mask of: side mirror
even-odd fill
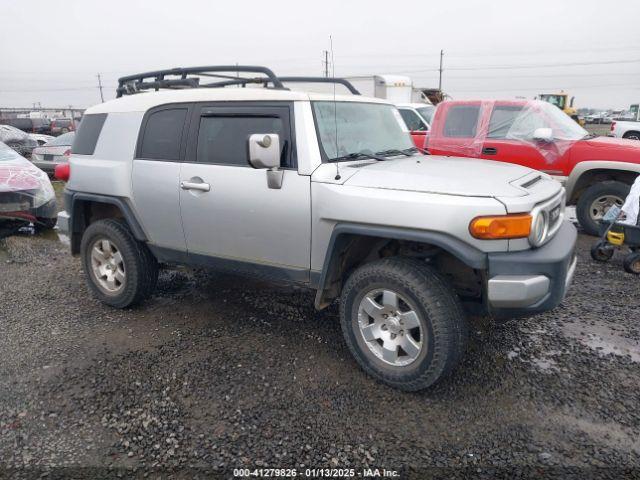
[[[280,146],[279,135],[275,134],[252,134],[249,138],[249,160],[252,166],[257,169],[277,169],[280,165]]]
[[[281,189],[284,176],[284,171],[279,169],[281,152],[279,134],[252,134],[249,138],[249,160],[252,166],[257,169],[267,169],[267,183],[269,188],[274,189]]]
[[[533,140],[540,142],[549,143],[554,140],[553,136],[553,132],[551,128],[546,128],[542,127],[536,129],[533,134]]]

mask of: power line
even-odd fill
[[[531,87],[503,88],[495,89],[481,89],[465,90],[451,89],[455,92],[460,93],[480,93],[489,92],[520,91],[529,90],[533,91],[552,90],[557,89],[558,85],[550,87],[543,87],[539,86]],[[625,87],[634,87],[638,84],[634,82],[635,83],[613,84],[607,84],[580,86],[562,86],[563,89],[569,89],[574,90],[596,88]]]

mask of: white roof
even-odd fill
[[[334,94],[311,93],[295,91],[260,88],[239,88],[227,87],[225,88],[200,88],[173,90],[162,90],[128,95],[96,105],[87,109],[84,114],[124,112],[142,112],[159,105],[187,102],[225,101],[333,101]],[[342,102],[363,102],[388,104],[389,102],[380,99],[355,95],[335,95],[335,100]]]

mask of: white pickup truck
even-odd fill
[[[631,120],[616,121],[612,122],[609,136],[634,140],[640,140],[640,111],[639,104],[630,105],[630,111],[633,116]]]

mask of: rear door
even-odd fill
[[[427,147],[430,153],[436,155],[445,155],[469,157],[479,157],[482,149],[482,141],[477,138],[481,116],[482,106],[480,102],[451,103],[444,103],[438,106],[431,128]]]
[[[310,177],[299,175],[297,169],[292,103],[238,102],[200,105],[193,113],[186,161],[181,167],[180,178],[185,188],[180,190],[181,212],[189,255],[193,261],[236,270],[247,269],[254,273],[308,281],[310,258]],[[277,133],[281,140],[281,169],[285,172],[281,188],[270,188],[267,181],[267,170],[253,168],[248,161],[248,137],[255,133]]]
[[[158,247],[183,252],[187,250],[180,215],[179,179],[181,162],[185,155],[188,129],[189,113],[192,108],[187,104],[175,104],[151,109],[143,119],[133,164],[132,179],[133,198],[138,216],[152,244]]]

